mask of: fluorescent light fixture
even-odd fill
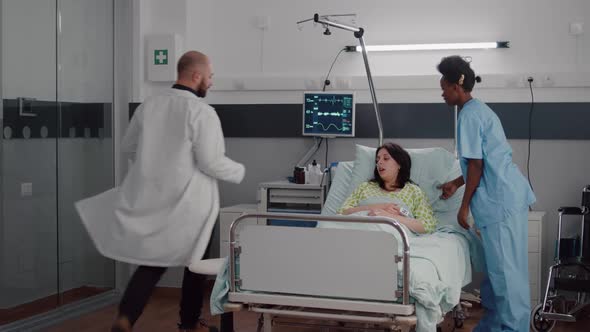
[[[366,46],[366,51],[403,51],[426,50],[452,50],[475,49],[509,48],[509,41],[499,41],[497,42],[485,42],[463,43],[448,43],[426,44],[410,44],[388,45],[370,45]],[[346,52],[361,52],[361,46],[346,46]]]

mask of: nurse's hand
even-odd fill
[[[460,208],[457,216],[458,222],[460,226],[467,230],[471,227],[470,226],[467,221],[469,213],[469,208],[467,207],[461,206],[461,208]]]
[[[436,187],[439,189],[441,189],[442,193],[440,197],[441,199],[445,199],[445,200],[449,198],[457,191],[458,187],[458,186],[455,181],[450,181]]]

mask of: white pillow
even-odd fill
[[[338,162],[338,166],[336,167],[334,177],[331,184],[328,196],[321,212],[322,215],[335,215],[345,201],[351,194],[353,189],[349,185],[352,175],[353,161]]]
[[[460,207],[464,189],[463,185],[451,198],[444,200],[440,199],[441,191],[436,187],[461,175],[459,163],[450,152],[443,148],[435,147],[436,148],[412,149],[406,149],[411,158],[412,164],[410,177],[426,194],[435,214],[439,220],[439,224],[456,224],[456,213]],[[360,145],[356,145],[355,160],[350,183],[349,192],[351,192],[362,183],[371,180],[374,175],[376,148],[369,147]],[[443,212],[456,212],[451,220],[447,220],[447,215],[454,215],[451,213],[441,213]]]

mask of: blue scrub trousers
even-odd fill
[[[530,296],[528,266],[528,208],[506,211],[504,220],[490,223],[480,228],[486,265],[486,277],[482,283],[481,288],[482,305],[486,308],[486,312],[474,330],[478,332],[489,331],[514,331],[525,332],[529,331],[530,309]]]

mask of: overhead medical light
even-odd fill
[[[484,42],[462,43],[446,43],[424,44],[409,44],[387,45],[370,45],[366,46],[366,51],[376,52],[377,51],[404,51],[437,50],[453,50],[476,49],[510,48],[509,41],[499,41],[495,42]],[[347,52],[362,52],[361,46],[346,46],[345,48]]]

